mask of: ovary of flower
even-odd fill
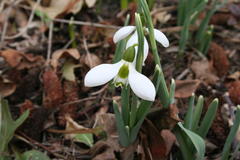
[[[116,43],[125,38],[131,35],[131,36],[127,42],[126,47],[127,49],[130,45],[131,46],[135,44],[138,44],[138,37],[137,33],[136,28],[135,26],[125,26],[121,28],[114,34],[113,40],[115,44]],[[169,46],[169,42],[166,36],[160,31],[156,29],[154,29],[154,37],[157,42],[161,43],[164,47],[168,47]],[[144,55],[143,60],[145,61],[147,57],[149,49],[149,46],[147,41],[145,37],[144,38]],[[137,54],[138,47],[136,45],[135,49]],[[149,31],[146,27],[145,30],[148,34],[149,32]]]
[[[84,85],[87,87],[93,87],[105,84],[106,83],[113,79],[114,79],[114,83],[116,86],[123,85],[127,85],[129,84],[134,93],[139,97],[145,100],[150,101],[154,101],[156,94],[155,88],[153,84],[147,77],[140,73],[136,71],[133,63],[125,61],[123,59],[117,63],[113,64],[102,64],[95,67],[90,70],[86,75],[84,81]]]

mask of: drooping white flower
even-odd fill
[[[154,101],[156,94],[155,88],[153,84],[147,77],[140,73],[135,69],[134,63],[130,62],[127,61],[122,59],[122,60],[117,63],[113,64],[102,64],[95,67],[90,70],[86,75],[84,81],[84,85],[87,87],[93,87],[105,84],[106,83],[113,79],[114,79],[114,82],[115,86],[120,86],[129,84],[134,93],[139,97],[145,100],[152,101]]]
[[[130,45],[131,46],[135,44],[138,44],[138,37],[137,33],[136,28],[135,26],[125,26],[121,28],[114,34],[113,40],[115,44],[116,43],[125,38],[131,35],[131,36],[127,42],[126,47],[127,49]],[[165,34],[160,31],[156,29],[154,29],[154,36],[156,41],[160,43],[165,47],[167,47],[169,46],[169,42]],[[144,53],[143,61],[145,61],[147,57],[149,49],[149,46],[147,41],[145,37],[144,38]],[[135,46],[136,54],[139,47]],[[144,28],[147,33],[149,33],[149,30],[146,28]]]

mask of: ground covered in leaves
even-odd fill
[[[178,57],[179,32],[181,28],[176,25],[177,7],[177,0],[156,1],[152,9],[152,15],[155,27],[159,29],[166,34],[170,42],[170,47],[166,48],[159,47],[159,52],[165,77],[168,84],[173,77],[176,81],[176,104],[167,110],[162,110],[159,100],[155,100],[155,107],[144,123],[136,143],[125,149],[118,144],[118,140],[112,106],[112,99],[120,101],[119,89],[115,92],[106,85],[100,87],[90,88],[84,87],[83,80],[86,73],[89,69],[102,63],[111,63],[113,58],[116,45],[113,42],[112,38],[115,31],[123,25],[127,14],[131,14],[130,25],[134,23],[134,14],[137,9],[136,3],[131,3],[126,10],[121,10],[118,0],[99,0],[94,4],[90,1],[81,1],[81,4],[72,0],[61,1],[49,7],[51,0],[34,1],[30,0],[1,0],[0,5],[0,95],[8,100],[12,116],[16,118],[29,108],[30,116],[17,131],[10,145],[18,148],[20,152],[35,149],[47,153],[51,159],[92,159],[96,160],[127,159],[131,153],[135,153],[135,159],[168,159],[171,153],[175,151],[177,146],[175,136],[170,132],[174,125],[184,117],[187,109],[187,100],[194,92],[205,97],[205,107],[215,98],[219,98],[220,104],[216,117],[207,137],[207,159],[217,159],[225,141],[234,117],[235,106],[240,103],[240,3],[230,0],[225,7],[215,13],[210,22],[215,28],[212,42],[206,56],[199,55],[194,47],[188,46],[182,57]],[[143,72],[148,76],[155,68],[152,54],[149,54]],[[197,28],[193,26],[191,30],[193,35]],[[44,14],[48,15],[54,21],[49,20]],[[198,18],[199,22],[204,14]]]

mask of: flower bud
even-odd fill
[[[126,51],[124,52],[123,57],[122,59],[128,62],[133,62],[133,61],[135,57],[135,46],[137,46],[137,44],[134,45],[129,47],[128,47]]]

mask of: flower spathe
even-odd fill
[[[136,28],[135,26],[125,26],[121,28],[114,34],[113,40],[115,44],[116,43],[125,38],[131,35],[131,36],[127,42],[126,47],[127,49],[130,45],[131,46],[134,44],[138,44],[138,37],[137,33]],[[156,29],[154,29],[154,37],[157,42],[161,43],[164,47],[168,47],[169,46],[169,42],[165,34],[160,31]],[[147,41],[145,37],[144,38],[144,62],[146,59],[148,54],[149,46]],[[149,32],[149,31],[146,27],[145,30],[148,34]],[[137,53],[137,51],[138,47],[136,46],[135,48]]]
[[[114,84],[118,86],[124,84],[126,85],[129,84],[133,92],[139,97],[145,100],[152,101],[154,101],[156,94],[155,88],[152,82],[145,76],[137,71],[136,70],[134,64],[130,62],[128,62],[122,59],[122,60],[117,63],[113,64],[102,64],[95,67],[90,70],[86,75],[84,81],[84,85],[87,87],[93,87],[105,84],[106,83],[113,79],[114,79]],[[126,70],[128,71],[124,73],[124,77],[120,72],[122,68],[125,72]]]

